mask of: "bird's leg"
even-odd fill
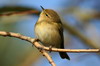
[[[49,46],[49,47],[50,52],[49,50],[50,54],[52,50],[52,46]]]
[[[40,40],[36,38],[35,40],[34,38],[33,44],[35,42]],[[33,45],[32,43],[32,48],[33,46]]]

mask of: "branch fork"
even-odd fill
[[[35,46],[38,50],[40,50],[40,51],[43,54],[43,56],[45,56],[46,58],[52,66],[56,66],[56,64],[54,63],[54,61],[52,60],[51,56],[46,51],[53,51],[53,52],[69,52],[69,53],[82,53],[85,52],[85,53],[88,52],[88,53],[94,53],[94,52],[97,53],[97,52],[100,52],[100,49],[58,49],[58,48],[52,48],[51,50],[50,47],[46,47],[40,44],[40,45],[37,39],[34,39],[30,37],[27,37],[27,36],[22,35],[18,33],[13,33],[13,32],[5,32],[5,31],[0,31],[0,36],[4,36],[4,37],[7,37],[8,36],[8,37],[13,37],[30,42],[31,44]],[[42,48],[42,49],[41,48]],[[40,49],[41,49],[41,50]]]

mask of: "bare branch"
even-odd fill
[[[73,27],[66,22],[67,23],[63,23],[64,28],[68,31],[71,33],[69,34],[71,34],[78,37],[78,38],[86,44],[94,48],[98,48],[100,47],[94,45],[98,45],[93,41],[92,41],[84,35],[74,27]]]
[[[7,16],[14,15],[17,14],[15,15],[22,14],[32,14],[33,13],[38,14],[39,12],[40,11],[32,10],[27,10],[29,11],[17,12],[12,12],[4,14],[0,14],[0,16]]]
[[[54,48],[50,49],[49,47],[46,47],[40,44],[38,43],[40,42],[35,41],[37,40],[30,37],[25,36],[18,33],[14,33],[10,32],[0,31],[0,36],[5,36],[3,37],[9,36],[10,37],[14,37],[27,41],[31,43],[37,48],[40,50],[40,51],[48,60],[52,66],[56,66],[54,62],[47,52],[45,50],[49,51],[58,52],[66,52],[77,53],[82,52],[80,53],[85,52],[92,52],[90,53],[95,52],[100,52],[100,49],[60,49]],[[41,50],[39,49],[43,49],[44,50]]]
[[[90,53],[95,53],[100,52],[100,49],[62,49],[54,48],[50,49],[49,47],[46,47],[42,45],[37,42],[34,42],[34,44],[37,48],[41,48],[48,51],[59,52],[63,52],[76,53],[85,53],[83,52],[87,53],[85,52]]]
[[[46,57],[49,62],[52,66],[56,66],[56,65],[48,53],[44,50],[40,50],[40,51],[43,55],[44,56]]]
[[[4,36],[5,37],[7,36],[11,37],[15,37],[29,42],[33,44],[35,44],[33,45],[39,49],[38,46],[39,46],[39,42],[38,45],[36,45],[37,43],[36,44],[35,39],[25,36],[22,35],[18,33],[14,33],[10,32],[0,31],[0,36]],[[54,62],[47,52],[44,50],[40,50],[40,51],[43,55],[44,56],[46,57],[52,66],[56,66]],[[40,46],[41,46],[41,45],[40,44]]]
[[[50,49],[49,47],[46,47],[40,44],[38,43],[40,42],[38,42],[34,39],[30,37],[24,36],[18,33],[14,33],[10,32],[0,31],[0,35],[3,36],[15,37],[20,39],[25,40],[33,44],[36,48],[40,48],[41,50],[41,48],[48,51],[59,52],[69,52],[73,53],[86,52],[100,52],[100,49],[62,49],[54,48]]]

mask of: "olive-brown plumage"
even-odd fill
[[[42,11],[38,20],[35,25],[35,32],[36,36],[41,42],[44,46],[50,47],[51,46],[57,48],[62,48],[63,50],[64,46],[64,43],[63,30],[62,24],[60,19],[58,15],[54,10],[50,9],[43,9],[43,11]],[[59,52],[61,58],[64,59],[65,58],[70,60],[69,56],[64,52]]]

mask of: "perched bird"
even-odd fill
[[[50,9],[44,9],[41,5],[41,7],[43,11],[42,11],[38,20],[35,25],[35,34],[37,38],[38,39],[39,39],[44,46],[50,47],[51,45],[51,47],[64,49],[64,41],[63,32],[63,28],[60,18],[56,12],[54,10]],[[67,58],[66,59],[70,60],[69,56],[64,52],[59,52],[61,58],[63,59]]]

